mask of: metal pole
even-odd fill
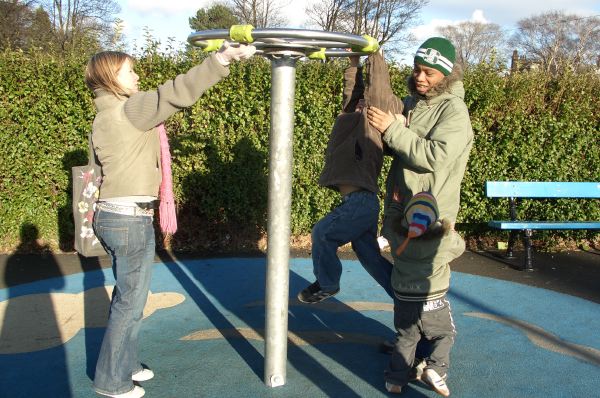
[[[343,57],[361,53],[348,52],[344,50],[335,50],[338,46],[346,48],[349,43],[362,47],[370,45],[371,40],[367,37],[334,32],[313,31],[298,29],[252,29],[254,44],[261,54],[269,58],[272,66],[270,151],[269,160],[268,212],[267,233],[268,238],[267,257],[267,270],[265,296],[265,354],[264,381],[267,386],[274,387],[286,384],[289,283],[289,262],[293,150],[294,104],[296,61],[318,48],[335,48],[325,52],[326,56],[336,56]],[[188,35],[188,42],[199,47],[206,48],[210,39],[226,39],[230,37],[229,29],[198,31]]]
[[[265,354],[264,381],[267,386],[272,387],[283,386],[286,380],[289,279],[289,248],[291,209],[293,146],[294,102],[296,62],[298,55],[288,52],[269,55],[272,67],[271,107],[271,117],[268,201],[268,218],[267,233],[268,237],[266,290],[265,307],[266,314],[265,335]]]

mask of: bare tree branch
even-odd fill
[[[322,29],[344,32],[360,35],[366,34],[377,39],[381,45],[387,42],[394,43],[394,47],[389,49],[393,52],[401,50],[409,46],[412,41],[409,30],[417,21],[420,10],[427,4],[428,0],[324,0],[313,3],[306,11],[312,23]]]
[[[281,11],[284,6],[279,0],[230,0],[227,4],[233,11],[235,16],[239,19],[241,23],[250,24],[256,28],[276,27],[285,25],[287,22]]]
[[[596,57],[599,51],[600,33],[600,18],[596,16],[584,17],[557,11],[552,11],[518,21],[519,31],[512,36],[510,43],[526,58],[539,64],[546,72],[559,73],[566,63],[573,67],[578,67],[584,65],[593,65],[596,61]]]
[[[314,2],[312,5],[306,7],[305,11],[310,21],[319,28],[326,31],[344,31],[347,24],[348,15],[351,5],[350,0],[327,0]]]
[[[94,39],[100,42],[108,42],[114,38],[116,15],[120,10],[116,0],[41,0],[42,4],[48,13],[54,29],[55,39],[62,50],[72,49],[81,43],[87,40]]]
[[[495,24],[488,24],[477,22],[463,22],[456,25],[450,25],[438,28],[438,32],[449,40],[455,45],[457,52],[457,62],[465,66],[469,64],[475,64],[480,63],[489,59],[493,52],[502,52],[500,48],[502,46],[504,35],[499,25]]]

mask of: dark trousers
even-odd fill
[[[433,369],[441,376],[446,374],[450,364],[450,351],[453,345],[456,332],[451,313],[450,304],[445,296],[440,299],[423,302],[413,302],[394,300],[394,323],[398,336],[389,366],[385,373],[385,380],[398,385],[404,385],[408,383],[409,375],[414,363],[417,344],[422,338],[430,342],[431,350],[430,355],[426,358],[427,368]]]

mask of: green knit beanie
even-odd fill
[[[453,67],[456,57],[455,48],[449,40],[441,37],[433,37],[428,39],[420,46],[415,55],[414,62],[424,66],[431,67],[440,71],[446,76],[452,72]]]

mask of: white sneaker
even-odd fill
[[[435,370],[428,368],[430,369],[425,369],[421,377],[421,380],[428,385],[437,393],[447,398],[450,394],[450,392],[443,377],[441,377]]]
[[[137,372],[132,375],[132,380],[137,382],[141,382],[149,380],[153,378],[154,374],[152,370],[145,368],[140,371]]]
[[[395,384],[389,383],[391,382],[386,382],[385,385],[387,391],[394,394],[401,393],[402,387],[402,386]]]
[[[140,398],[144,396],[145,392],[145,391],[142,387],[138,386],[134,386],[134,388],[130,391],[126,393],[120,394],[108,394],[100,392],[97,391],[98,394],[109,397],[114,398]]]

